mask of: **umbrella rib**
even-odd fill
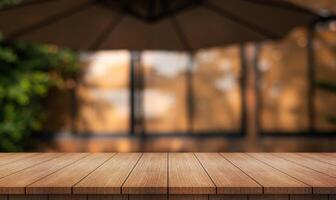
[[[170,20],[173,27],[180,41],[184,47],[187,51],[191,52],[191,46],[188,41],[186,36],[182,30],[180,25],[175,17],[171,17]]]
[[[2,8],[0,8],[0,12],[7,11],[13,9],[21,8],[22,7],[29,6],[33,5],[46,3],[52,1],[57,1],[55,0],[36,0],[34,1],[30,1],[23,3],[15,4],[17,5],[6,6]]]
[[[102,33],[98,36],[90,47],[89,50],[95,50],[102,45],[109,35],[114,31],[117,26],[121,21],[123,19],[123,15],[119,14],[121,15],[116,16]]]
[[[282,9],[290,11],[299,12],[305,14],[313,15],[317,15],[315,12],[309,9],[301,7],[289,2],[282,2],[266,0],[240,0],[243,1],[248,2],[250,3],[262,5],[271,7],[276,8]]]
[[[8,35],[7,38],[12,39],[23,35],[32,31],[37,30],[51,24],[56,22],[60,20],[71,16],[85,9],[89,8],[92,4],[92,2],[88,2],[84,4],[82,4],[80,5],[67,10],[42,20],[34,24],[27,26],[16,31],[15,32]]]
[[[227,11],[217,7],[210,3],[207,3],[203,6],[214,12],[230,20],[247,28],[254,32],[258,33],[267,38],[280,38],[280,35],[277,34],[269,30],[267,30],[258,25],[245,20],[242,18],[238,17],[238,16]]]

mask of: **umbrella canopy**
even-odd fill
[[[8,40],[16,39],[28,41],[35,41],[54,44],[70,48],[86,50],[109,49],[121,49],[142,50],[146,49],[187,50],[191,51],[197,49],[234,43],[279,38],[283,36],[295,26],[305,25],[315,20],[317,16],[312,12],[282,0],[27,0],[16,6],[0,9],[0,30]]]

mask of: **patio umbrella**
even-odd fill
[[[312,22],[317,16],[312,12],[283,0],[24,0],[21,4],[0,9],[0,30],[8,40],[16,39],[54,44],[75,49],[87,50],[106,49],[128,49],[135,50],[154,49],[177,50],[193,50],[232,43],[252,41],[267,39],[275,39],[283,36],[294,27]]]
[[[14,40],[35,41],[83,50],[116,49],[143,50],[179,50],[194,51],[198,49],[235,43],[281,38],[294,27],[308,24],[315,20],[318,16],[314,13],[283,0],[24,0],[20,5],[0,9],[0,31],[4,33],[6,40]],[[143,87],[142,81],[141,68],[135,66],[134,60],[130,71],[131,75],[130,83],[131,89],[130,104],[131,113],[135,112],[135,103],[140,105],[141,98],[135,98],[135,87]],[[188,118],[191,125],[193,116],[191,70],[189,66],[187,77],[188,93],[187,97],[188,105]],[[135,132],[134,128],[136,123],[135,115],[131,114],[131,132]],[[135,84],[135,79],[139,79],[141,84]],[[142,109],[139,114],[144,114]]]

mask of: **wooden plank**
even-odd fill
[[[208,195],[169,195],[169,200],[208,200]]]
[[[248,196],[246,195],[210,195],[209,198],[209,200],[248,200]]]
[[[0,152],[0,158],[10,156],[17,154],[21,154],[21,153],[16,153],[4,152]],[[22,155],[23,154],[25,153],[22,153]]]
[[[122,193],[127,194],[167,194],[168,180],[167,174],[168,172],[168,153],[145,153],[141,158],[136,166],[122,187]]]
[[[99,153],[95,154],[91,154],[84,158],[66,167],[61,170],[30,185],[26,189],[26,193],[29,194],[71,194],[72,190],[72,186],[73,186],[101,165],[115,154]]]
[[[336,179],[324,174],[302,166],[271,154],[259,153],[250,153],[250,155],[259,160],[295,178],[308,185],[313,187],[313,193],[322,194],[331,194],[336,193]]]
[[[242,153],[233,153],[229,154],[224,152],[222,155],[231,162],[264,187],[264,193],[267,194],[311,194],[313,189],[309,186],[295,179],[284,173],[279,171],[268,165],[252,157]]]
[[[129,195],[129,200],[168,200],[168,196],[166,195],[155,194],[153,195]]]
[[[87,200],[87,195],[64,195],[60,194],[62,195],[58,195],[52,194],[54,195],[49,195],[49,199],[47,200]]]
[[[190,153],[169,153],[169,164],[168,169],[169,179],[168,184],[169,182],[169,193],[172,194],[212,194],[216,193],[216,188],[214,184],[209,177],[206,172],[198,161],[194,154]]]
[[[217,188],[217,194],[262,194],[262,187],[238,168],[231,163],[224,159],[220,154],[216,153],[197,153],[196,156],[199,160],[215,184]]]
[[[128,200],[128,195],[88,195],[88,200]]]
[[[9,200],[48,200],[48,196],[46,195],[28,195],[30,196],[24,195],[9,195]]]
[[[44,154],[39,154],[35,156],[29,157],[19,160],[15,161],[15,162],[4,165],[0,167],[0,178],[2,178],[10,175],[17,172],[31,167],[44,162],[60,156],[64,154],[54,153],[42,153]]]
[[[0,161],[0,166],[8,164],[16,161],[22,159],[31,157],[35,155],[37,155],[37,153],[4,153],[6,154],[1,154]]]
[[[51,174],[80,159],[88,154],[64,154],[64,155],[57,157],[53,159],[21,171],[1,179],[0,180],[0,194],[25,194],[25,186],[29,185],[50,174]]]
[[[323,153],[323,154],[331,156],[336,157],[336,153]]]
[[[268,194],[270,195],[265,194],[263,195],[250,195],[248,196],[248,200],[289,200],[289,195],[276,195]]]
[[[100,167],[73,187],[73,193],[78,194],[121,194],[121,189],[122,185],[141,156],[141,153],[118,153]]]
[[[323,162],[313,159],[300,155],[292,153],[277,153],[273,154],[275,155],[290,161],[306,167],[326,174],[330,176],[332,176],[336,178],[336,166],[334,165]]]
[[[328,200],[328,195],[290,195],[290,200]]]
[[[329,195],[329,200],[336,200],[336,195]]]
[[[5,156],[9,154],[13,154],[11,153],[0,153],[0,158]]]
[[[336,157],[326,154],[320,153],[298,153],[298,155],[302,155],[313,159],[318,160],[322,162],[324,162],[334,165],[336,165]]]

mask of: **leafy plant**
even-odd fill
[[[319,80],[321,81],[316,81],[315,84],[318,88],[323,90],[332,92],[336,92],[336,84],[326,81],[325,81]]]
[[[76,54],[70,50],[56,48],[58,47],[39,44],[31,44],[19,42],[7,43],[0,39],[0,151],[22,151],[32,147],[34,143],[32,136],[41,129],[46,118],[43,103],[51,89],[56,88],[61,89],[65,89],[67,80],[75,79],[79,70]]]
[[[336,92],[336,84],[334,83],[329,82],[327,81],[319,80],[315,82],[315,86],[320,89],[326,91],[328,91],[334,93]],[[336,124],[336,116],[332,115],[327,115],[326,117],[326,121],[331,124]]]
[[[21,0],[0,0],[0,9],[2,7],[9,6],[20,3],[23,1]]]

